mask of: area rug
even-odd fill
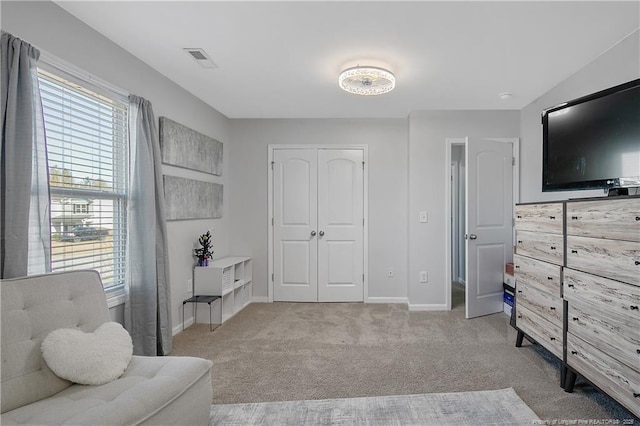
[[[511,387],[507,389],[470,392],[408,395],[319,400],[213,405],[210,418],[210,426],[231,425],[388,425],[530,425],[540,419],[519,397]]]

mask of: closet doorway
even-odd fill
[[[313,302],[364,302],[365,287],[366,207],[365,191],[366,177],[366,149],[362,147],[310,147],[270,146],[269,207],[270,220],[269,235],[270,299],[274,301]]]

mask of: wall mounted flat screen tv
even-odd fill
[[[640,186],[640,78],[621,85],[570,101],[544,111],[542,116],[543,132],[543,191],[575,190]]]

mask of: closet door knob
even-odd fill
[[[320,238],[321,237],[325,235],[324,231],[320,231],[319,234]]]
[[[313,236],[311,237],[316,236],[316,231],[314,230],[315,231],[311,231],[311,236]]]

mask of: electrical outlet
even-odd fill
[[[187,293],[192,293],[193,289],[193,282],[191,278],[187,280]]]
[[[428,276],[427,271],[420,271],[419,277],[419,281],[422,283],[427,283],[428,281]]]
[[[387,278],[393,278],[394,276],[394,272],[392,267],[389,267],[387,273]]]

